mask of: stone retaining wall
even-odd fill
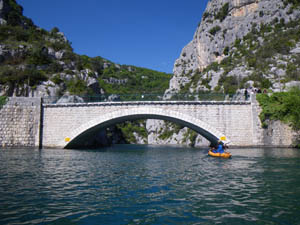
[[[9,98],[7,104],[3,106],[0,110],[0,147],[16,147],[20,146],[25,147],[39,147],[39,141],[41,110],[41,98],[32,98],[20,97],[18,98]]]

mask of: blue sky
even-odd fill
[[[205,9],[208,0],[96,0],[18,0],[16,1],[24,7],[24,15],[32,19],[35,24],[47,30],[57,27],[63,32],[71,43],[75,53],[87,55],[91,57],[100,56],[119,64],[133,65],[170,73],[172,73],[174,62],[178,58],[183,47],[191,41],[198,24]]]

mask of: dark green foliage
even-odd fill
[[[247,78],[244,78],[243,83],[244,83],[249,80],[255,81],[254,82],[254,86],[258,88],[265,89],[267,89],[271,87],[272,85],[271,81],[263,76],[263,73],[259,72],[254,72],[252,75]]]
[[[52,73],[54,73],[63,72],[64,70],[62,65],[55,61],[54,61],[50,64],[49,65],[47,69],[47,72]]]
[[[89,95],[93,95],[93,94],[92,90],[87,87],[87,83],[85,81],[75,78],[72,79],[66,82],[67,90],[70,94],[75,95],[82,96]]]
[[[15,11],[11,11],[8,15],[7,18],[7,22],[9,25],[16,26],[21,24],[22,23],[22,19],[20,15],[16,12]]]
[[[58,74],[56,75],[55,76],[51,78],[51,81],[58,85],[62,83],[63,81]]]
[[[293,4],[295,5],[300,4],[300,0],[284,0],[288,3]]]
[[[224,69],[224,73],[226,74],[233,69],[235,65],[234,63],[235,63],[232,57],[230,56],[226,57],[225,60],[224,58],[220,64],[219,68],[223,67],[222,68]]]
[[[4,105],[5,105],[7,101],[7,97],[5,96],[0,96],[0,110],[3,106]]]
[[[269,89],[272,85],[272,83],[269,79],[262,77],[260,81],[260,85],[258,87],[262,88],[263,89]]]
[[[236,77],[232,76],[228,76],[222,75],[218,82],[218,86],[219,85],[224,87],[224,93],[232,95],[236,93],[236,91],[238,88],[238,81]]]
[[[211,80],[211,78],[204,78],[201,80],[201,84],[205,86],[206,88],[210,89],[211,88],[209,84],[209,83]]]
[[[26,30],[24,29],[20,26],[15,26],[15,27],[8,25],[1,25],[0,28],[0,40],[1,42],[8,41],[19,41],[17,42],[23,41],[27,42],[30,38],[30,30]]]
[[[77,67],[79,70],[86,69],[90,69],[95,71],[99,73],[102,73],[104,62],[105,60],[103,58],[99,57],[92,58],[85,55],[81,55],[76,58],[77,63]]]
[[[191,81],[191,85],[196,86],[194,85],[198,85],[197,84],[202,77],[202,73],[199,71],[198,71],[192,76]]]
[[[227,45],[224,49],[223,54],[227,56],[229,54],[229,50],[230,50],[228,46]]]
[[[204,73],[211,70],[216,71],[218,71],[220,68],[219,64],[217,63],[219,62],[214,62],[212,63],[208,66],[205,68]]]
[[[23,71],[24,79],[28,81],[29,86],[33,87],[39,84],[43,81],[49,80],[48,79],[48,77],[41,71],[29,69],[27,69]]]
[[[131,66],[125,66],[118,68],[113,65],[103,70],[101,75],[99,79],[100,86],[104,89],[107,94],[111,94],[115,93],[120,94],[137,94],[135,93],[143,94],[141,93],[150,94],[160,94],[164,92],[168,88],[169,82],[171,78],[171,74],[167,74],[165,73],[143,68]],[[116,83],[111,83],[107,82],[110,78],[114,78],[123,82],[122,84]]]
[[[173,123],[168,121],[165,121],[165,126],[158,132],[160,133],[159,138],[163,140],[165,140],[173,136],[173,134],[178,134],[180,130],[184,128],[182,125]]]
[[[260,115],[260,118],[263,124],[268,120],[279,120],[287,123],[292,126],[295,131],[300,131],[300,88],[294,88],[287,92],[275,93],[270,96],[265,94],[261,94],[257,95],[257,99],[260,104],[262,108],[262,111]]]
[[[0,72],[0,84],[7,84],[20,85],[27,84],[32,87],[33,87],[39,84],[43,81],[45,81],[49,78],[41,71],[31,69],[19,70],[12,67],[6,66],[3,67],[1,67]]]
[[[64,41],[65,40],[58,40],[54,42],[51,42],[47,43],[48,47],[50,47],[54,49],[55,51],[66,50],[72,50],[72,49],[69,43]]]
[[[204,20],[210,16],[211,15],[207,12],[204,12],[203,16],[202,17],[203,21]]]
[[[263,17],[264,16],[264,12],[262,11],[260,11],[259,14],[260,17]]]
[[[51,62],[51,58],[48,55],[48,49],[46,47],[42,46],[37,46],[32,49],[30,54],[27,59],[27,60],[29,64],[38,65],[45,65],[50,63]]]
[[[255,57],[250,57],[248,58],[247,59],[249,68],[250,67],[254,67],[254,69],[257,65],[257,58]]]
[[[19,5],[17,4],[15,0],[9,0],[9,5],[11,6],[11,10],[9,11],[7,15],[4,16],[4,19],[6,19],[8,24],[14,26],[20,25],[22,23],[23,13],[23,8]]]
[[[147,140],[148,133],[147,132],[146,125],[146,121],[144,120],[137,120],[135,121],[127,121],[123,123],[117,124],[117,128],[120,129],[125,139],[126,143],[138,143],[134,134],[136,134],[141,137],[145,140]]]
[[[234,48],[235,47],[239,48],[241,43],[241,39],[236,39],[234,44]]]
[[[291,9],[292,10],[299,7],[300,5],[300,1],[298,0],[284,0],[284,2],[285,6],[289,4],[293,5],[292,6]]]
[[[297,65],[296,65],[293,63],[289,63],[287,66],[286,71],[288,80],[300,80],[300,71],[298,71]]]
[[[52,28],[53,29],[49,32],[54,35],[55,34],[59,32],[59,28],[56,27]]]
[[[225,3],[220,10],[215,16],[215,19],[219,19],[221,22],[227,17],[229,10],[229,3]]]
[[[196,138],[197,140],[198,133],[197,133],[194,131],[189,129],[188,132],[189,132],[189,136],[190,144],[188,144],[192,147],[194,147],[196,143]]]
[[[21,26],[1,25],[0,28],[0,41],[13,47],[17,46],[26,42],[27,45],[41,46],[50,47],[57,51],[64,49],[65,50],[69,51],[73,51],[73,50],[69,42],[65,42],[62,37],[61,35],[57,35],[54,39],[53,37],[51,42],[47,40],[51,37],[50,33],[43,29],[38,29],[35,27],[30,27],[26,29],[25,28]]]
[[[188,129],[186,133],[184,133],[183,139],[183,143],[187,143],[188,141],[190,142],[189,145],[190,147],[194,147],[196,143],[196,139],[198,134],[194,131],[190,129]]]
[[[24,16],[23,15],[23,10],[22,6],[18,5],[16,1],[14,0],[4,0],[9,3],[10,8],[11,9],[1,16],[6,20],[8,25],[15,26],[19,26],[19,25],[23,26],[27,28],[31,27],[35,27],[35,26],[32,21],[32,20]]]
[[[221,27],[220,26],[216,26],[211,29],[209,31],[210,34],[213,35],[213,36],[221,30]]]
[[[64,52],[62,59],[62,61],[64,61],[66,63],[76,62],[77,66],[78,65],[78,61],[79,57],[78,55],[74,53],[72,49],[68,49],[68,50]]]

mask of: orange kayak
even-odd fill
[[[215,153],[210,150],[209,149],[208,155],[215,157],[227,158],[231,158],[231,154],[229,152],[219,153]]]

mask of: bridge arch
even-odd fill
[[[212,143],[216,143],[220,138],[225,136],[224,134],[218,131],[203,121],[186,114],[171,110],[161,108],[157,107],[146,107],[140,107],[125,109],[103,114],[78,127],[78,128],[74,130],[69,132],[68,134],[60,144],[60,146],[64,146],[64,148],[72,148],[78,144],[83,139],[87,137],[96,131],[110,126],[119,123],[129,120],[142,119],[157,119],[166,120],[177,123],[192,129],[204,137]],[[230,142],[227,138],[225,142]]]

